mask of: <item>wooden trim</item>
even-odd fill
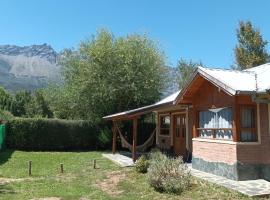
[[[134,119],[133,120],[133,139],[132,152],[132,156],[133,162],[135,162],[137,158],[137,157],[136,153],[137,154],[136,150],[137,142],[137,135],[138,119],[136,118]]]
[[[189,107],[187,107],[186,114],[185,118],[186,116],[186,148],[189,152],[190,151],[189,136],[190,138],[189,131]]]
[[[230,144],[234,144],[234,145],[238,143],[231,140],[218,139],[206,138],[194,138],[191,140],[195,141],[206,142],[211,143],[215,143]]]
[[[117,122],[113,121],[113,125],[112,130],[113,134],[112,149],[112,153],[115,154],[116,152],[116,133],[117,135],[116,130],[116,123]]]
[[[270,135],[270,103],[268,103],[268,129]]]
[[[256,119],[257,123],[257,140],[260,144],[261,142],[261,133],[260,120],[261,122],[260,117],[260,103],[257,103],[256,109],[258,109],[254,112],[256,112],[256,117],[257,121]]]
[[[197,128],[197,130],[233,130],[233,128]]]

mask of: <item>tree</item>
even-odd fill
[[[13,99],[11,95],[2,87],[0,87],[0,110],[4,110],[9,111],[12,109],[13,103]]]
[[[49,118],[53,117],[53,114],[49,107],[48,103],[45,99],[42,91],[41,90],[36,90],[32,96],[31,100],[25,104],[25,109],[27,118],[28,117],[44,117]]]
[[[201,66],[203,66],[204,65],[200,62],[194,62],[191,60],[185,60],[181,58],[178,62],[178,63],[177,67],[180,73],[179,83],[179,87],[180,89],[183,88],[189,79],[191,75],[194,71],[196,67]]]
[[[15,116],[24,117],[46,117],[50,118],[54,116],[50,109],[48,103],[45,98],[43,94],[43,91],[39,90],[35,91],[32,95],[30,91],[24,91],[24,90],[16,93],[14,97],[13,105],[11,110],[13,115]]]
[[[25,108],[27,103],[31,102],[32,100],[31,92],[23,90],[18,92],[17,92],[14,97],[14,101],[11,112],[15,116],[25,116],[27,115],[26,110]]]
[[[111,33],[102,29],[94,36],[89,40],[82,41],[78,51],[69,52],[66,56],[63,63],[64,67],[63,72],[64,80],[64,84],[61,88],[65,91],[60,92],[56,95],[52,95],[51,101],[54,105],[55,112],[60,116],[62,112],[68,118],[73,118],[88,119],[93,121],[100,120],[102,116],[112,113],[122,111],[144,105],[150,104],[159,99],[164,83],[165,67],[164,56],[158,47],[156,43],[151,40],[144,35],[143,36],[135,34],[117,38]],[[56,99],[61,99],[62,105],[53,103]],[[56,97],[63,94],[64,98]]]
[[[239,28],[237,30],[237,37],[238,43],[234,51],[235,52],[235,56],[237,67],[237,68],[242,70],[245,69],[257,66],[263,64],[267,62],[269,58],[269,56],[266,50],[267,41],[263,39],[261,34],[259,30],[253,27],[251,22],[249,21],[245,22],[241,21],[239,24]]]

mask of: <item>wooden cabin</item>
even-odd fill
[[[270,98],[270,64],[266,64],[243,71],[233,70],[205,68],[199,67],[195,70],[190,79],[183,89],[152,105],[104,117],[106,119],[116,122],[119,120],[133,120],[133,158],[136,159],[136,138],[138,133],[136,129],[138,116],[150,112],[154,112],[157,114],[156,145],[162,149],[172,149],[176,155],[185,156],[192,155],[192,168],[237,180],[263,179],[270,180]],[[116,130],[114,131],[113,150],[115,153]]]

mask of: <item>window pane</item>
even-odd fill
[[[240,138],[242,142],[253,142],[257,141],[257,135],[253,132],[249,130],[243,130],[242,129]]]
[[[160,119],[160,124],[161,128],[169,128],[170,126],[170,116],[161,116]]]
[[[232,109],[230,108],[225,108],[221,110],[216,114],[218,115],[217,117],[218,123],[217,121],[218,127],[219,128],[232,128]]]
[[[250,108],[246,107],[241,109],[241,127],[244,128],[254,128],[255,126],[255,113],[253,108]]]
[[[209,138],[214,138],[213,134],[215,133],[217,139],[226,139],[231,140],[232,138],[232,131],[230,130],[217,130],[222,128],[227,129],[231,129],[232,127],[232,108],[218,108],[216,109],[212,109],[207,111],[203,111],[199,112],[199,128],[203,128],[216,129],[215,131],[209,130],[199,130],[199,133],[200,137]]]
[[[199,114],[199,127],[202,128],[215,128],[216,125],[215,120],[215,113],[214,113],[210,111],[200,111]]]
[[[176,117],[177,125],[178,126],[182,125],[181,124],[181,122],[180,124],[181,120],[180,116],[178,116]]]
[[[170,133],[170,116],[168,115],[164,116],[160,116],[160,134],[163,135],[169,135]]]
[[[241,125],[240,140],[243,142],[253,142],[257,141],[257,135],[255,129],[255,109],[252,107],[243,107],[241,110]]]

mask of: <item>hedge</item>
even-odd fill
[[[6,147],[12,149],[27,150],[50,151],[54,151],[79,150],[95,150],[100,149],[109,148],[111,144],[111,134],[108,127],[105,125],[95,125],[87,121],[68,120],[52,119],[19,118],[15,118],[7,122],[6,127],[7,136],[6,139]]]

